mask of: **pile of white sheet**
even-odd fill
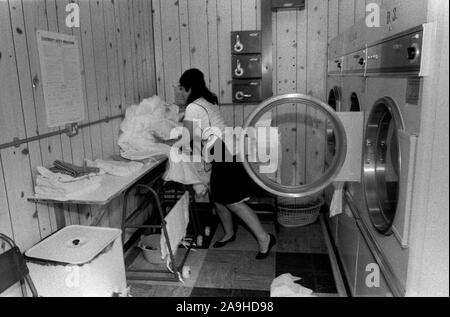
[[[53,199],[63,201],[75,199],[84,194],[86,194],[99,188],[102,177],[99,175],[92,174],[76,178],[68,175],[58,173],[54,173],[44,167],[37,167],[38,174],[36,178],[35,191],[36,197],[40,198]]]
[[[193,185],[198,195],[204,194],[209,181],[200,175],[198,168],[204,166],[192,162],[176,161],[172,160],[170,154],[171,146],[156,142],[154,135],[164,140],[178,137],[170,132],[175,128],[182,127],[182,123],[178,121],[180,117],[178,106],[168,104],[156,95],[150,98],[145,99],[138,105],[129,106],[126,111],[125,117],[120,126],[120,133],[118,144],[121,150],[120,155],[124,158],[131,160],[142,160],[157,155],[166,155],[169,159],[168,169],[163,177],[165,181],[173,181],[189,185]]]

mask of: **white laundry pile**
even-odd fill
[[[94,161],[85,159],[87,166],[91,167],[95,167],[99,168],[101,172],[116,176],[128,176],[140,170],[144,165],[143,163],[134,161],[128,162],[122,161],[106,160],[102,160],[98,159]]]
[[[91,174],[75,178],[71,176],[59,173],[54,173],[44,167],[36,167],[39,174],[36,178],[35,193],[36,197],[41,198],[53,199],[63,201],[74,199],[80,196],[95,190],[99,188],[102,178],[100,175]]]
[[[144,100],[138,105],[133,105],[127,108],[125,117],[120,126],[121,133],[119,137],[118,144],[121,149],[121,155],[127,158],[135,152],[167,152],[162,146],[156,145],[154,135],[166,140],[170,138],[170,134],[172,129],[182,125],[178,120],[178,107],[175,105],[169,105],[156,95],[152,97]]]
[[[315,297],[312,295],[313,291],[298,284],[294,282],[302,279],[289,273],[287,273],[279,276],[272,281],[270,291],[270,297]]]
[[[166,224],[167,234],[169,238],[170,245],[172,253],[175,255],[177,251],[179,245],[185,237],[187,228],[189,221],[189,193],[185,192],[184,194],[178,201],[165,218]],[[161,255],[162,259],[166,261],[167,266],[170,267],[169,265],[171,260],[169,255],[169,251],[166,240],[164,234],[162,234],[160,242],[161,250]]]
[[[203,193],[206,187],[206,183],[197,170],[197,166],[191,162],[183,160],[180,162],[176,162],[171,159],[170,153],[171,147],[168,145],[156,142],[154,135],[165,140],[178,137],[178,135],[171,135],[171,131],[175,128],[182,127],[179,118],[178,106],[165,103],[162,99],[157,96],[145,99],[138,105],[130,106],[126,111],[125,117],[120,126],[121,133],[119,137],[118,144],[121,150],[120,155],[126,159],[135,160],[142,160],[157,155],[166,155],[169,159],[168,169],[163,177],[165,181],[173,181],[188,185],[192,185],[198,194]]]

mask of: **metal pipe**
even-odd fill
[[[19,147],[21,144],[28,143],[55,136],[66,133],[69,134],[73,131],[69,128],[64,129],[47,133],[27,138],[21,139],[17,138],[13,138],[13,141],[8,143],[0,144],[0,150],[5,149],[11,147]],[[97,124],[124,117],[124,113],[116,116],[108,117],[108,116],[102,119],[87,123],[79,125],[78,126],[79,129],[91,126]]]

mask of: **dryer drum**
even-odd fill
[[[392,233],[391,229],[396,213],[399,193],[401,164],[400,150],[398,140],[397,131],[403,129],[400,113],[394,102],[389,98],[382,98],[377,101],[370,114],[366,127],[364,157],[364,188],[369,215],[373,225],[380,233],[388,235]]]
[[[260,173],[258,164],[250,163],[245,155],[241,157],[244,167],[252,179],[263,189],[278,196],[293,198],[304,197],[316,194],[328,186],[339,173],[344,163],[347,152],[347,136],[343,125],[336,113],[334,109],[321,100],[305,94],[293,93],[272,97],[262,102],[248,117],[244,125],[244,129],[255,126],[264,114],[269,112],[282,113],[286,110],[289,110],[294,105],[305,107],[312,114],[317,113],[321,115],[310,120],[316,120],[319,116],[324,124],[326,136],[334,135],[334,157],[322,174],[319,173],[305,183],[299,184],[295,184],[284,182],[283,180],[273,179],[268,175]],[[280,124],[289,116],[277,116],[276,124]],[[327,131],[332,128],[333,132]]]

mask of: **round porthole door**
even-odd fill
[[[345,129],[341,121],[332,107],[324,102],[312,96],[294,93],[272,97],[262,102],[249,116],[244,125],[244,130],[249,134],[257,135],[257,143],[251,156],[245,149],[245,138],[241,138],[241,159],[246,170],[255,183],[268,192],[278,196],[295,198],[313,195],[321,191],[331,184],[340,171],[345,161],[347,150],[347,142]],[[333,135],[333,153],[332,158],[327,157],[329,153],[329,135]]]
[[[401,154],[398,135],[398,130],[403,130],[404,126],[398,108],[393,100],[386,97],[376,101],[370,113],[367,123],[365,133],[364,164],[363,172],[364,190],[370,219],[376,230],[383,234],[387,235],[391,233],[391,229],[395,216],[399,197],[401,165]]]

